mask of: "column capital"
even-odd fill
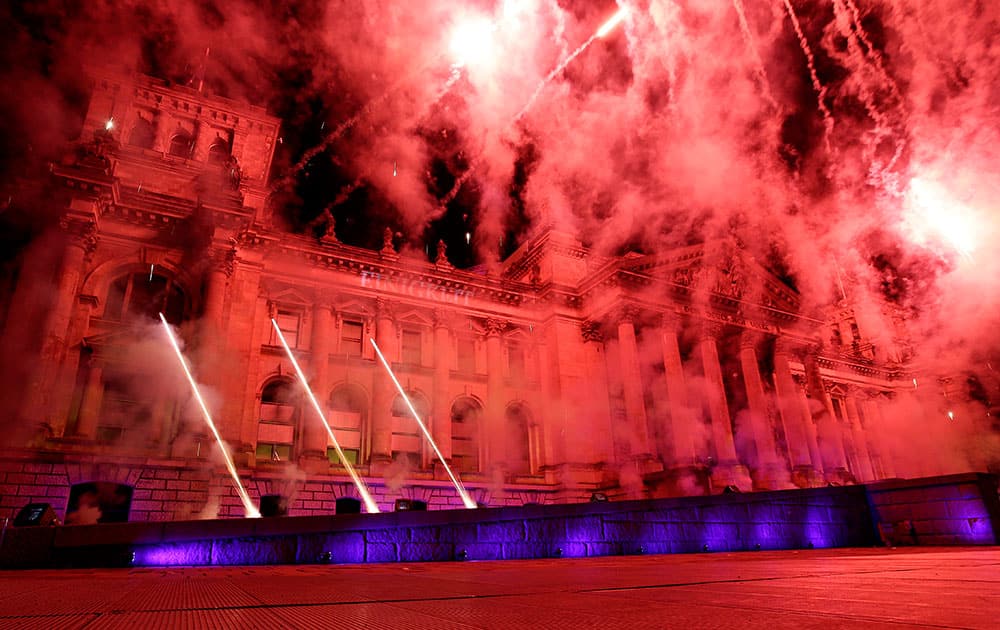
[[[699,340],[717,340],[722,336],[722,332],[724,327],[722,323],[709,320],[704,320],[700,323],[699,334]]]
[[[92,254],[96,248],[98,243],[97,230],[96,222],[92,219],[83,219],[66,216],[62,216],[59,221],[59,228],[70,237],[70,243],[82,249],[86,255]]]
[[[804,352],[804,348],[799,341],[790,338],[779,334],[775,336],[775,342],[774,353],[791,357],[792,356],[798,357]]]
[[[496,318],[488,318],[485,322],[485,337],[492,337],[501,335],[509,322]]]
[[[604,338],[603,332],[599,323],[592,320],[584,320],[581,324],[581,333],[582,337],[585,342],[603,342]]]
[[[665,330],[676,333],[681,331],[683,327],[683,316],[679,313],[672,311],[668,311],[660,314],[660,327]]]
[[[228,278],[233,276],[236,255],[237,251],[235,247],[231,246],[227,248],[214,250],[211,254],[211,270],[223,273]]]
[[[396,302],[395,302],[382,297],[376,297],[375,302],[375,309],[377,318],[384,319],[395,319]]]
[[[450,310],[439,308],[435,308],[433,311],[432,316],[434,328],[439,328],[452,329],[454,325],[455,314]]]
[[[627,323],[634,325],[641,312],[638,306],[627,304],[622,306],[617,310],[616,315],[618,324]]]
[[[755,330],[744,330],[740,335],[740,349],[751,349],[755,350],[760,345],[764,338],[764,334]]]
[[[314,303],[313,305],[314,309],[318,309],[325,308],[329,309],[332,314],[335,310],[334,305],[336,297],[336,293],[332,291],[324,289],[314,292]]]

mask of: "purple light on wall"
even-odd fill
[[[150,546],[137,547],[134,552],[133,566],[152,567],[211,565],[211,542],[202,542],[178,543]]]

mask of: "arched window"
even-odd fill
[[[152,122],[142,117],[138,117],[129,137],[129,144],[144,149],[152,149],[155,141],[155,128]]]
[[[105,302],[104,319],[116,321],[125,319],[129,316],[147,317],[158,320],[158,314],[162,312],[168,321],[173,324],[178,324],[186,320],[189,311],[186,295],[174,279],[160,274],[139,272],[122,275],[112,282]]]
[[[531,474],[530,441],[530,414],[526,406],[521,401],[509,404],[505,412],[505,426],[507,438],[506,445],[506,458],[510,474]]]
[[[422,445],[420,428],[402,397],[397,395],[392,404],[392,425],[391,448],[393,460],[402,457],[408,458],[411,466],[418,467],[422,465]],[[412,390],[406,393],[420,417],[421,421],[426,422],[428,406],[426,397],[418,391]]]
[[[298,404],[299,395],[292,380],[284,378],[275,378],[265,384],[261,392],[256,455],[258,461],[287,461],[292,458],[297,434]]]
[[[169,155],[175,156],[187,159],[191,157],[194,141],[192,136],[184,132],[180,132],[171,137],[168,150]]]
[[[361,388],[354,385],[345,384],[337,387],[332,391],[329,402],[329,411],[328,418],[333,432],[346,457],[351,464],[357,464],[361,458],[361,437],[367,414],[368,406],[367,396]],[[331,464],[339,465],[339,457],[331,443],[326,451]]]
[[[216,140],[210,145],[208,155],[208,162],[212,164],[221,165],[225,165],[228,161],[230,157],[230,150],[229,143],[225,140],[221,138],[216,138]]]
[[[464,472],[477,472],[479,468],[479,430],[482,413],[482,406],[476,399],[469,396],[463,396],[456,399],[451,408],[452,460],[454,469]]]

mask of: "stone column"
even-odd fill
[[[372,441],[371,460],[373,464],[391,462],[392,415],[391,408],[396,392],[390,377],[377,358],[373,382],[373,404],[371,412],[372,422]],[[396,358],[396,341],[393,304],[379,297],[376,301],[376,342],[390,365]]]
[[[856,472],[860,481],[871,481],[875,479],[872,468],[866,433],[862,424],[857,402],[856,392],[851,390],[846,397],[846,411],[850,426],[853,443],[858,462],[859,468]]]
[[[231,374],[231,353],[223,326],[224,312],[228,282],[234,271],[235,249],[229,248],[213,251],[211,264],[205,279],[206,283],[205,300],[201,323],[199,351],[193,366],[198,379],[218,389],[221,398],[218,409],[212,409],[220,434],[229,443],[231,452],[238,452],[237,446],[241,430],[239,419],[239,400],[236,387]]]
[[[321,295],[313,306],[312,329],[310,349],[310,363],[311,372],[310,385],[325,414],[329,397],[329,357],[331,345],[332,315],[329,299]],[[317,471],[329,468],[329,461],[326,454],[329,441],[328,433],[322,421],[308,405],[303,405],[302,413],[303,447],[300,458],[313,461],[309,465],[316,465]]]
[[[721,332],[721,325],[707,321],[702,329],[699,344],[706,381],[706,395],[711,418],[713,439],[717,460],[712,476],[712,482],[717,492],[729,485],[734,485],[744,491],[751,491],[752,485],[748,471],[738,460],[733,439],[732,427],[718,352],[717,339]]]
[[[770,414],[757,359],[756,348],[761,339],[761,334],[752,332],[742,332],[740,340],[740,363],[748,399],[749,423],[757,458],[756,483],[760,489],[777,489],[786,488],[790,485],[789,474],[784,464],[780,462],[777,456]]]
[[[81,404],[76,431],[77,436],[90,440],[95,439],[103,398],[103,365],[96,357],[91,356],[88,366],[87,378]]]
[[[436,309],[434,313],[434,363],[432,435],[443,457],[450,465],[452,456],[452,429],[449,390],[452,350],[451,339],[451,315],[443,309]],[[439,465],[435,463],[436,472]]]
[[[809,427],[812,423],[811,418],[802,406],[799,389],[791,372],[790,363],[790,349],[788,340],[778,338],[775,343],[774,358],[774,370],[775,386],[779,408],[785,430],[787,446],[792,469],[792,480],[798,487],[809,487],[815,484],[816,471],[813,466],[813,456],[810,448]]]
[[[217,252],[212,265],[208,273],[204,312],[204,322],[216,332],[221,331],[227,283],[233,272],[235,250]]]
[[[838,424],[831,400],[819,371],[817,360],[814,354],[808,353],[804,360],[808,390],[811,397],[821,403],[814,415],[817,428],[819,445],[824,464],[824,470],[827,481],[842,482],[849,479],[842,433]]]
[[[703,436],[704,426],[691,407],[688,395],[678,341],[678,333],[681,328],[681,322],[678,316],[668,313],[662,317],[660,331],[664,368],[670,414],[672,442],[663,452],[668,453],[670,473],[676,477],[677,494],[685,495],[703,492],[702,481],[697,473],[699,468],[698,455],[699,446],[704,443]]]
[[[97,306],[97,297],[80,295],[75,304],[65,343],[66,348],[60,368],[56,375],[53,390],[49,396],[49,413],[51,414],[54,434],[61,435],[66,434],[66,425],[77,386],[77,377],[81,366],[82,342],[87,329],[91,310]]]
[[[486,438],[484,471],[489,468],[506,472],[507,456],[506,449],[508,436],[506,428],[504,387],[504,374],[502,356],[502,333],[506,325],[505,321],[491,318],[485,321],[486,333],[487,395],[483,432]]]
[[[86,260],[97,246],[96,225],[93,220],[80,220],[63,217],[60,222],[60,227],[69,236],[67,246],[60,267],[55,298],[43,325],[42,346],[38,362],[33,366],[34,372],[29,382],[21,413],[24,423],[29,426],[38,426],[46,432],[52,432],[54,428],[61,428],[66,419],[57,420],[47,416],[49,395],[67,350],[67,334]]]
[[[795,378],[796,390],[805,423],[806,437],[811,459],[813,463],[813,467],[819,476],[815,481],[820,482],[825,478],[824,473],[824,464],[818,441],[818,433],[807,391],[806,379],[804,375],[798,375],[793,378]]]
[[[639,360],[634,320],[636,316],[634,309],[626,308],[621,313],[617,328],[619,347],[619,367],[623,385],[623,396],[630,429],[630,449],[632,457],[637,460],[648,460],[652,458],[652,454]]]
[[[680,318],[672,315],[664,315],[661,326],[661,340],[665,375],[673,438],[671,457],[673,466],[683,467],[696,465],[698,461],[698,446],[701,442],[700,435],[703,429],[702,424],[693,412],[690,403],[680,353],[678,334],[680,327]]]
[[[886,434],[884,420],[882,415],[879,394],[862,401],[862,407],[868,422],[869,434],[872,438],[868,447],[877,453],[883,478],[893,478],[897,476],[893,453]]]

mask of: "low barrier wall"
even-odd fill
[[[866,546],[887,542],[891,544],[995,544],[1000,539],[996,476],[972,474],[926,479],[884,482],[868,485],[651,500],[457,510],[199,521],[145,522],[93,525],[7,528],[0,550],[0,566],[7,568],[54,567],[288,564],[440,561],[595,556],[649,553],[670,553]],[[916,532],[906,540],[885,540],[886,531],[904,528]]]

